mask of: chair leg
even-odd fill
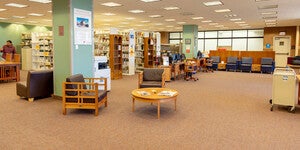
[[[105,107],[107,107],[108,106],[107,99],[105,102]]]
[[[99,107],[97,106],[96,105],[95,112],[95,116],[98,116],[99,111]]]
[[[34,100],[34,98],[28,98],[28,99],[29,102],[33,102]]]
[[[65,107],[63,109],[63,115],[66,115],[67,113],[67,111]]]

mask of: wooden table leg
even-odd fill
[[[132,100],[133,104],[132,102],[132,112],[134,112],[134,106],[135,100],[136,99],[132,98],[133,102]]]
[[[157,111],[158,119],[160,118],[160,102],[158,101]]]

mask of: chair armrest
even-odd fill
[[[143,79],[143,72],[140,72],[138,75],[138,88],[140,88],[141,83],[142,85]]]

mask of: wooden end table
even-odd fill
[[[176,110],[176,101],[178,94],[178,92],[177,91],[173,89],[163,88],[139,88],[141,89],[136,89],[132,91],[132,110],[134,113],[134,108],[135,100],[137,100],[143,102],[153,103],[157,103],[157,112],[158,120],[160,117],[160,103],[171,101],[174,101],[175,107],[175,112]],[[171,95],[168,95],[169,94]]]

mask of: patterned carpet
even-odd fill
[[[131,91],[137,87],[137,75],[131,76],[123,76],[123,80],[112,80],[112,88],[108,96],[108,108],[100,107],[99,116],[95,117],[93,110],[67,110],[67,116],[62,115],[62,101],[49,98],[36,100],[31,103],[18,97],[15,90],[15,82],[0,82],[1,95],[0,100],[0,149],[52,149],[147,149],[163,149],[237,149],[300,149],[300,110],[298,106],[295,114],[288,113],[285,107],[277,107],[271,112],[269,103],[272,93],[272,75],[268,74],[216,71],[212,73],[197,73],[198,81],[191,81],[179,80],[168,82],[165,86],[178,90],[177,111],[174,111],[174,102],[162,103],[161,108],[161,118],[157,119],[156,106],[137,101],[134,113],[132,109]],[[21,81],[26,79],[26,72],[22,71]]]

